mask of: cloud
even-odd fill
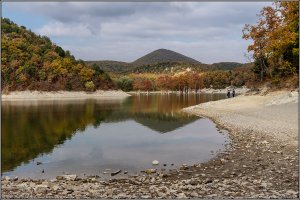
[[[90,60],[107,59],[128,61],[132,61],[145,54],[158,48],[168,48],[179,52],[203,62],[208,63],[222,61],[231,61],[246,62],[244,56],[249,42],[242,39],[242,29],[244,24],[248,23],[252,24],[256,22],[257,18],[256,14],[261,10],[263,6],[271,5],[271,2],[241,2],[237,3],[219,2],[142,2],[138,3],[126,2],[68,2],[24,3],[13,3],[9,4],[12,10],[16,12],[34,12],[49,19],[43,26],[35,30],[36,32],[50,36],[54,36],[58,44],[70,50],[78,58]],[[58,38],[68,37],[68,41],[72,40],[72,43],[67,43],[65,39]]]
[[[64,24],[60,22],[49,22],[49,23],[45,25],[41,28],[36,30],[36,32],[42,35],[53,36],[65,36],[84,37],[91,36],[92,34],[91,30],[88,27],[88,25],[80,24],[75,26],[72,24],[73,25]]]

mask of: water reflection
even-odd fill
[[[70,168],[76,172],[86,172],[95,173],[105,167],[117,168],[118,166],[133,170],[138,167],[143,167],[152,159],[150,155],[161,155],[161,159],[172,162],[180,157],[185,157],[190,160],[198,159],[199,153],[192,154],[187,152],[199,152],[199,139],[198,128],[207,133],[216,132],[213,123],[181,113],[179,109],[206,101],[224,98],[224,95],[158,95],[136,95],[123,100],[106,101],[92,100],[64,101],[9,102],[2,102],[2,125],[1,129],[2,135],[2,171],[14,173],[21,175],[26,172],[26,176],[36,176],[39,170],[31,160],[37,158],[45,163],[43,167],[54,174]],[[212,137],[207,142],[222,143],[224,139],[209,133],[206,138]],[[174,153],[161,154],[172,150]],[[169,133],[163,135],[150,133]],[[204,135],[201,136],[201,141],[205,140]]]

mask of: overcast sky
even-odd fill
[[[249,41],[242,40],[242,29],[245,23],[253,24],[258,20],[256,15],[265,6],[271,5],[271,2],[241,2],[237,3],[203,2],[133,3],[126,2],[110,3],[98,2],[94,3],[50,2],[41,3],[23,2],[14,3],[4,2],[2,7],[3,17],[8,17],[19,25],[23,25],[38,34],[50,37],[52,41],[70,51],[77,59],[90,60],[113,60],[130,62],[154,50],[161,48],[169,49],[183,54],[204,63],[211,63],[224,61],[247,62],[245,55]]]

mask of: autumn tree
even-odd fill
[[[6,18],[2,18],[1,42],[2,44],[1,48],[2,52],[1,59],[2,63],[1,70],[2,74],[1,79],[1,88],[8,91],[19,90],[83,90],[106,89],[114,88],[114,85],[108,74],[105,73],[99,69],[87,66],[83,61],[77,60],[71,54],[69,51],[64,51],[62,48],[51,42],[49,38],[45,36],[39,36],[27,29],[23,26],[21,27]]]
[[[243,32],[243,38],[247,40],[249,39],[254,40],[252,44],[248,46],[248,51],[253,53],[254,63],[253,71],[260,75],[260,80],[262,80],[266,77],[273,78],[278,78],[298,74],[299,62],[299,3],[295,1],[291,2],[284,1],[274,3],[273,6],[264,7],[258,16],[260,17],[257,25],[245,25]]]

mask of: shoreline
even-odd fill
[[[125,93],[132,94],[161,94],[165,95],[172,94],[226,94],[228,89],[229,88],[220,89],[205,88],[201,89],[196,92],[193,90],[187,92],[173,91],[166,91],[162,90],[158,91],[131,91]],[[245,87],[240,87],[242,88],[235,88],[236,95],[237,94],[244,94],[250,91],[251,90]]]
[[[76,91],[53,91],[49,92],[39,91],[17,91],[11,92],[8,94],[2,94],[1,99],[3,101],[22,101],[31,100],[29,101],[36,100],[65,100],[86,99],[120,99],[128,97],[130,95],[120,90],[98,90],[94,92]]]
[[[211,161],[191,166],[184,166],[179,169],[163,172],[159,172],[132,177],[117,178],[106,181],[96,176],[86,177],[81,179],[71,175],[50,180],[8,180],[2,179],[2,197],[7,198],[132,198],[252,198],[299,198],[299,189],[297,133],[294,128],[298,129],[294,114],[299,112],[294,107],[298,107],[298,93],[282,92],[276,92],[265,95],[257,95],[243,96],[211,102],[185,108],[184,112],[207,117],[214,121],[220,129],[226,129],[231,140],[230,146],[224,152],[217,154]],[[281,131],[291,125],[292,129],[288,129],[282,135]],[[271,123],[274,128],[263,125],[267,122]],[[282,119],[287,113],[293,114],[286,119]],[[277,117],[277,113],[283,113]],[[257,124],[260,120],[263,124]],[[283,125],[283,129],[278,126]]]

